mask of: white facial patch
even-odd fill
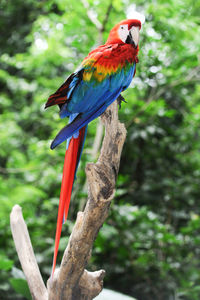
[[[118,30],[119,38],[125,43],[126,40],[129,33],[128,26],[128,24],[123,24],[122,26],[121,24]]]

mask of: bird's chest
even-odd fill
[[[116,47],[110,51],[109,50],[105,51],[99,59],[99,63],[102,64],[109,64],[118,66],[121,65],[122,67],[126,67],[127,64],[133,64],[135,61],[137,53],[136,52],[132,45],[124,44],[125,45],[120,45],[117,47]]]
[[[104,78],[108,76],[116,74],[116,73],[127,72],[135,65],[136,57],[135,52],[132,46],[128,47],[124,46],[126,47],[117,47],[116,49],[112,49],[112,51],[105,51],[98,60],[95,67],[96,67],[96,74]]]

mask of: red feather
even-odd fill
[[[45,108],[47,108],[54,105],[58,104],[59,105],[65,103],[67,100],[67,95],[69,87],[70,84],[73,78],[74,74],[73,72],[61,86],[54,94],[50,95],[45,105]]]
[[[78,165],[85,138],[85,127],[84,127],[79,131],[79,134],[78,138],[76,138],[72,137],[69,144],[68,149],[66,150],[63,170],[63,174],[61,188],[59,206],[58,211],[57,224],[55,242],[54,254],[52,272],[52,276],[53,276],[55,269],[58,251],[60,239],[62,228],[62,224],[66,221],[68,213],[71,196],[73,184],[74,182],[76,170]]]

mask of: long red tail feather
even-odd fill
[[[62,228],[62,224],[66,221],[68,213],[71,196],[73,184],[74,182],[76,170],[79,162],[83,146],[86,132],[86,128],[84,126],[79,132],[79,136],[76,138],[72,137],[69,143],[68,149],[66,150],[63,170],[63,174],[61,188],[59,206],[58,211],[57,224],[55,242],[54,255],[53,259],[52,276],[53,276],[55,269],[58,251],[60,239]]]

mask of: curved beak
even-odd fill
[[[129,33],[126,40],[126,43],[131,44],[135,47],[133,48],[137,48],[139,41],[139,27],[135,27],[133,26],[129,31]]]

